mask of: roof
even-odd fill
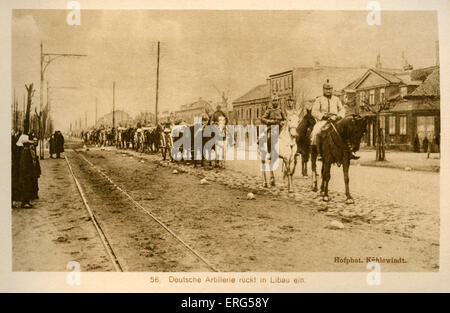
[[[435,68],[432,73],[428,75],[424,82],[411,93],[410,97],[440,97],[440,68]]]
[[[411,72],[403,72],[405,73],[395,75],[406,85],[419,86],[421,83],[422,85],[422,80],[414,80],[411,74]]]
[[[434,70],[439,68],[439,66],[433,66],[429,67],[412,70],[411,72],[411,79],[414,80],[419,80],[423,82]]]
[[[394,74],[389,72],[385,71],[376,70],[371,68],[372,69],[369,69],[361,76],[357,80],[353,85],[353,88],[357,88],[360,84],[362,84],[367,77],[372,73],[380,77],[385,80],[389,83],[397,84],[402,83],[402,80]]]
[[[269,87],[267,84],[262,84],[264,85],[259,85],[255,87],[246,93],[242,96],[233,101],[233,104],[238,103],[245,102],[262,99],[271,97],[270,96],[270,92]]]
[[[394,74],[388,72],[371,69],[371,71],[375,72],[376,73],[381,76],[387,80],[392,83],[401,83],[402,81],[401,79]]]
[[[184,105],[181,106],[180,110],[178,110],[178,112],[182,111],[186,111],[190,110],[207,108],[210,109],[212,108],[210,102],[206,101],[201,98],[200,99],[192,103],[191,103]]]

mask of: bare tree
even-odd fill
[[[377,104],[369,104],[365,99],[361,99],[361,103],[360,108],[367,112],[371,112],[371,113],[375,114],[376,120],[375,142],[376,146],[376,161],[385,161],[385,143],[383,131],[380,126],[380,114],[382,111],[389,110],[393,103],[385,98]]]
[[[30,112],[32,103],[32,99],[34,95],[35,91],[34,88],[33,83],[32,83],[27,86],[26,84],[25,87],[27,91],[27,97],[26,112],[23,126],[24,128],[24,133],[29,133],[30,123]]]

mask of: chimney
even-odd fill
[[[377,56],[376,70],[381,70],[382,66],[381,61],[381,57],[379,53]]]
[[[436,52],[435,50],[436,56],[436,66],[439,66],[440,65],[439,54],[439,40],[436,40],[435,46]]]

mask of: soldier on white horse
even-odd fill
[[[264,124],[268,126],[267,133],[267,152],[272,155],[271,149],[276,147],[271,147],[272,126],[276,125],[280,128],[282,127],[286,120],[285,112],[279,106],[279,99],[277,95],[275,95],[272,100],[272,105],[266,109],[263,116],[262,116],[261,120]],[[272,167],[272,159],[269,163],[270,171],[270,185],[275,187],[275,179]],[[265,170],[263,170],[264,187],[268,187],[268,185]],[[265,168],[265,161],[263,158],[261,161]]]

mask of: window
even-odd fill
[[[385,116],[380,116],[380,121],[379,125],[382,130],[385,130]]]
[[[402,98],[406,96],[407,94],[407,87],[401,87],[400,91],[401,95]]]
[[[402,135],[406,135],[407,123],[407,117],[405,116],[400,116],[399,119],[399,134]]]
[[[362,91],[360,93],[360,104],[364,106],[365,104],[366,106],[365,99],[365,93],[366,92]]]
[[[374,105],[375,103],[375,90],[370,90],[369,99],[369,103],[370,105]]]
[[[396,131],[395,126],[396,126],[395,123],[395,116],[389,116],[389,134],[391,135],[395,135],[395,129]]]
[[[385,99],[385,88],[381,88],[380,91],[380,102],[383,102]]]

